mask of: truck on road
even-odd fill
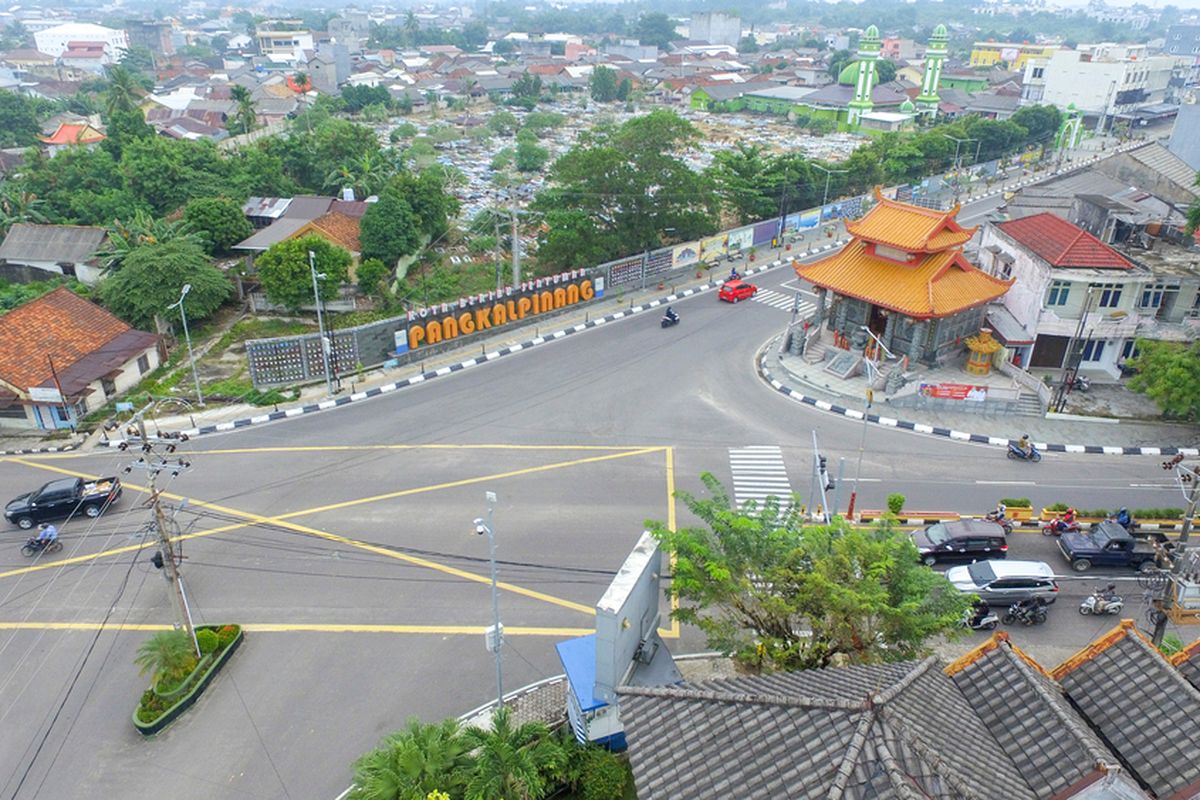
[[[79,512],[90,518],[96,518],[121,496],[122,489],[119,479],[114,476],[90,480],[79,478],[64,478],[48,482],[35,491],[20,495],[6,504],[4,515],[6,520],[24,530],[28,530],[37,523],[69,517]]]
[[[1156,552],[1153,545],[1147,544],[1136,539],[1120,525],[1114,522],[1106,521],[1097,524],[1087,531],[1064,532],[1059,541],[1059,549],[1075,571],[1080,572],[1086,571],[1093,566],[1112,567],[1127,567],[1146,572],[1153,570],[1156,566]]]

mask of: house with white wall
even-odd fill
[[[34,33],[35,47],[37,51],[56,58],[62,57],[72,43],[90,42],[103,43],[104,56],[106,63],[114,63],[120,60],[129,47],[128,35],[125,31],[88,23],[71,22],[58,25]]]

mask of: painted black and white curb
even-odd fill
[[[52,446],[22,449],[17,449],[0,451],[0,456],[17,455],[26,455],[69,452],[78,448],[82,442],[78,442],[60,446]]]
[[[479,356],[391,383],[369,389],[346,396],[241,419],[209,425],[203,425],[180,431],[177,435],[191,437],[230,431],[341,407],[426,382],[467,369],[590,329],[670,304],[684,298],[710,291],[722,285],[722,280],[713,281],[637,305],[545,335],[485,353]],[[802,251],[796,251],[785,257],[744,270],[741,274],[745,276],[760,274],[796,259],[808,258],[844,245],[847,240],[839,239]],[[109,440],[100,446],[120,447],[122,440]]]
[[[1034,442],[1035,447],[1044,452],[1074,453],[1104,455],[1171,455],[1180,454],[1191,457],[1200,455],[1200,448],[1182,448],[1171,446],[1154,447],[1136,446],[1112,446]],[[1003,447],[1016,440],[959,431],[948,428],[913,422],[867,413],[866,418],[867,422],[891,428],[942,437],[959,441]],[[846,407],[807,395],[784,384],[772,375],[765,362],[766,353],[772,347],[769,343],[756,357],[756,368],[760,376],[774,389],[795,402],[858,421],[863,421],[864,412]]]
[[[1045,174],[1036,174],[1017,180],[1014,184],[999,187],[977,195],[969,195],[964,199],[965,203],[972,203],[991,198],[1006,192],[1015,191],[1028,186],[1064,176],[1076,171],[1090,167],[1102,160],[1146,145],[1149,142],[1140,141],[1118,146],[1110,151],[1106,151],[1078,160],[1073,161],[1064,166]]]

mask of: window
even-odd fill
[[[23,419],[27,418],[25,407],[19,404],[11,405],[0,407],[0,418]]]
[[[1047,306],[1062,306],[1066,305],[1070,291],[1070,281],[1055,280],[1051,284],[1047,301]]]
[[[144,354],[138,358],[137,363],[139,374],[144,375],[150,369],[148,356]]]
[[[1083,347],[1082,361],[1087,362],[1095,362],[1100,361],[1106,344],[1105,340],[1088,340]]]
[[[1039,79],[1043,78],[1044,74],[1044,67],[1034,67],[1032,70],[1032,79]]]
[[[116,394],[116,389],[114,381],[109,378],[105,377],[101,379],[102,389],[106,398],[111,397]]]
[[[1136,348],[1136,339],[1127,339],[1123,345],[1121,355],[1121,360],[1132,358],[1136,358],[1138,354]]]
[[[1142,308],[1159,308],[1162,303],[1164,293],[1167,288],[1166,283],[1156,283],[1147,285],[1143,288],[1139,305]]]
[[[1099,300],[1098,305],[1099,308],[1115,308],[1119,306],[1123,288],[1122,284],[1110,283],[1103,284],[1090,284],[1090,288],[1098,291]]]

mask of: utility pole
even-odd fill
[[[1094,288],[1089,286],[1085,299],[1085,303],[1074,335],[1069,342],[1064,362],[1062,376],[1052,404],[1055,412],[1060,413],[1064,410],[1067,396],[1072,387],[1082,361],[1084,342],[1083,335],[1088,316],[1091,312],[1091,305]]]
[[[960,153],[960,146],[965,143],[970,142],[978,142],[973,138],[962,138],[951,136],[943,133],[942,137],[955,142],[956,146],[954,161],[955,174],[954,187],[954,200],[956,205],[958,204],[961,192],[960,179],[961,166]]]
[[[181,458],[171,461],[155,452],[155,446],[161,442],[157,436],[152,439],[147,435],[144,416],[149,406],[137,412],[134,419],[141,444],[142,455],[132,464],[125,468],[126,474],[135,468],[147,470],[150,487],[150,501],[154,518],[154,526],[159,539],[160,548],[153,561],[156,567],[162,568],[169,587],[177,618],[176,629],[182,629],[186,631],[196,655],[200,653],[179,569],[180,556],[170,535],[175,522],[168,519],[161,502],[161,490],[156,483],[161,472],[170,472],[173,477],[190,468],[191,464]],[[176,444],[170,441],[166,446],[167,454],[174,453]]]
[[[828,468],[826,456],[820,455],[816,431],[812,430],[813,459],[812,489],[810,491],[810,517],[814,506],[812,499],[818,500],[821,511],[821,523],[828,523],[832,518],[827,505],[826,492],[834,487],[828,476]]]
[[[491,594],[493,617],[493,625],[485,631],[485,643],[488,650],[494,653],[496,678],[497,707],[503,706],[502,650],[503,638],[503,627],[500,621],[498,595],[496,553],[494,522],[494,509],[497,499],[496,493],[487,490],[485,497],[488,504],[486,520],[482,518],[475,518],[475,533],[488,536],[491,579]]]
[[[1160,646],[1165,636],[1170,611],[1173,606],[1176,592],[1175,581],[1186,571],[1191,559],[1187,558],[1186,548],[1193,522],[1200,500],[1200,464],[1182,465],[1183,455],[1177,455],[1162,464],[1163,469],[1174,472],[1187,503],[1178,540],[1171,557],[1171,577],[1155,622],[1152,641],[1156,647]]]
[[[518,227],[518,217],[512,192],[509,193],[509,207],[511,218],[511,233],[512,277],[512,286],[516,287],[520,285],[521,281],[520,252],[520,241]]]
[[[325,279],[325,273],[317,273],[315,265],[315,251],[309,250],[308,254],[315,299],[324,372],[327,389],[327,393],[331,396],[334,395],[330,369],[330,343],[325,333],[322,310],[322,304],[319,289],[318,279]]]
[[[496,291],[499,293],[503,288],[502,265],[500,230],[500,215],[498,207],[493,213],[495,245],[494,252],[496,279]]]
[[[184,302],[192,287],[190,283],[184,283],[179,300],[174,304],[168,306],[167,311],[178,307],[180,311],[185,338],[199,406],[203,408],[205,406],[190,337]]]
[[[852,520],[856,502],[858,486],[861,474],[861,469],[865,448],[865,441],[867,436],[869,412],[873,402],[873,389],[869,387],[865,391],[865,398],[863,414],[863,424],[858,452],[856,469],[847,514],[847,519]]]
[[[844,174],[850,170],[842,169],[830,169],[814,162],[810,162],[810,166],[823,172],[826,174],[826,179],[821,207],[819,215],[818,223],[822,221],[825,206],[827,205],[831,177],[833,173]]]

